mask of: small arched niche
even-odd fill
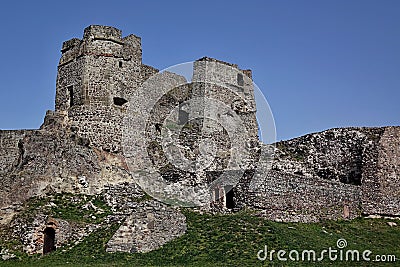
[[[43,254],[47,254],[56,250],[55,241],[56,233],[54,228],[52,227],[46,227],[43,232],[44,233],[43,250]]]

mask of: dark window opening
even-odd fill
[[[155,221],[154,220],[150,220],[147,225],[148,229],[153,230],[155,227]]]
[[[118,97],[114,97],[113,100],[115,105],[120,106],[121,106],[128,102],[126,99]]]
[[[161,134],[162,126],[162,124],[158,123],[156,123],[155,126],[157,132]]]
[[[298,170],[294,172],[294,174],[299,175],[303,175],[303,174],[302,170]]]
[[[186,125],[188,123],[189,119],[189,113],[182,109],[188,105],[180,105],[179,109],[178,120],[178,124],[181,125]]]
[[[352,170],[346,175],[342,175],[339,179],[342,183],[356,185],[361,185],[362,181],[362,174],[360,170]]]
[[[123,64],[123,62],[121,60],[119,63],[119,68],[122,68]]]
[[[218,201],[220,198],[220,190],[217,186],[214,190],[214,201]]]
[[[67,88],[69,99],[69,105],[70,107],[74,105],[74,97],[73,90],[73,86],[71,85],[72,86],[68,86]]]
[[[43,254],[47,254],[51,252],[56,250],[55,243],[55,229],[51,227],[47,227],[44,231],[44,237],[43,250]]]
[[[235,207],[234,198],[234,192],[232,186],[226,186],[225,189],[225,196],[226,208],[229,209],[233,209]]]
[[[243,86],[244,84],[244,82],[243,75],[239,73],[237,75],[237,82],[239,86]]]

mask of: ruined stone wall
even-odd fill
[[[400,149],[400,127],[382,127],[380,128],[345,128],[333,129],[318,133],[311,134],[290,140],[277,143],[277,156],[272,165],[272,170],[285,174],[281,177],[288,175],[296,175],[304,177],[295,183],[301,186],[309,182],[307,178],[316,183],[312,189],[318,188],[319,180],[337,182],[332,190],[334,192],[345,186],[346,190],[352,189],[362,193],[358,203],[361,213],[366,214],[400,215],[400,183],[399,179],[400,173],[399,167]],[[333,188],[327,184],[326,188]],[[314,193],[307,194],[312,197]]]
[[[103,150],[105,151],[117,153],[121,151],[122,128],[121,126],[123,118],[122,112],[115,112],[112,107],[104,106],[97,107],[77,106],[70,109],[68,113],[68,116],[71,121],[71,132],[74,136],[74,138],[81,140],[80,142]]]
[[[376,146],[374,146],[372,151],[374,157],[368,157],[365,166],[362,188],[363,190],[363,199],[362,203],[363,213],[367,214],[400,215],[400,127],[385,127]]]
[[[228,173],[228,179],[215,184],[219,196],[224,195],[236,181],[235,174],[246,167],[240,181],[233,189],[236,208],[249,207],[257,209],[268,219],[314,221],[320,218],[352,218],[360,214],[379,214],[400,215],[400,127],[366,128],[347,128],[333,129],[277,143],[277,156],[272,165],[272,172],[268,172],[263,165],[228,166],[234,147],[233,138],[248,133],[242,140],[252,159],[256,159],[259,151],[257,132],[256,110],[250,70],[240,70],[237,65],[203,57],[194,63],[193,83],[180,86],[186,81],[184,77],[166,72],[161,75],[162,85],[156,80],[153,89],[144,93],[144,97],[158,100],[149,113],[149,119],[143,127],[145,136],[133,134],[128,143],[137,153],[132,153],[137,159],[131,169],[144,170],[150,166],[144,158],[150,159],[151,163],[165,179],[171,182],[180,181],[184,185],[216,181],[222,172]],[[136,109],[132,116],[141,116],[142,102],[131,98],[141,85],[159,70],[142,64],[141,39],[133,35],[122,37],[121,30],[105,26],[89,26],[85,31],[82,39],[74,38],[64,43],[58,69],[55,111],[48,112],[40,130],[0,131],[0,175],[1,179],[0,214],[16,210],[30,197],[49,192],[66,192],[92,194],[98,193],[106,187],[124,182],[133,182],[121,150],[123,119],[130,103]],[[201,144],[215,142],[216,154],[207,169],[197,172],[182,170],[169,163],[161,145],[161,134],[163,127],[178,127],[182,130],[175,136],[186,158],[195,161]],[[181,120],[180,115],[185,109],[198,112],[199,117],[239,117],[242,124],[228,131],[212,120],[203,119],[195,121]],[[215,99],[229,108],[229,112],[219,114],[211,105],[193,104],[183,108],[182,103],[194,97]],[[165,121],[173,109],[175,121]]]
[[[60,191],[64,190],[66,191],[71,190],[74,184],[79,185],[78,178],[80,176],[84,176],[88,179],[94,179],[99,170],[96,154],[87,148],[76,144],[63,136],[58,136],[50,132],[38,130],[25,134],[23,138],[19,141],[18,162],[13,169],[8,172],[6,176],[1,181],[5,186],[0,198],[1,207],[6,207],[14,203],[22,203],[28,198],[40,194],[47,187],[51,187],[55,190]],[[83,185],[80,185],[77,189]]]
[[[208,57],[200,59],[194,63],[193,82],[200,82],[201,96],[207,99],[216,100],[215,104],[205,106],[203,116],[210,119],[204,119],[201,130],[203,138],[207,138],[214,141],[218,150],[215,159],[206,170],[207,181],[212,181],[211,191],[213,203],[212,210],[221,210],[221,207],[227,207],[227,195],[230,190],[235,190],[230,194],[235,195],[233,200],[235,207],[239,208],[243,203],[242,199],[246,198],[245,193],[241,188],[243,180],[248,179],[254,168],[259,156],[258,125],[256,118],[256,108],[254,94],[253,82],[251,76],[251,71],[239,69],[237,65],[224,62]]]
[[[319,177],[325,179],[339,181],[344,183],[362,185],[362,179],[368,171],[366,167],[371,165],[376,156],[373,151],[378,142],[383,131],[383,128],[338,128],[327,130],[322,132],[309,134],[304,136],[277,143],[276,159],[273,164],[273,169],[279,171],[310,177]],[[372,162],[365,161],[367,158],[371,158]]]
[[[172,184],[176,192],[183,191],[181,185],[191,187],[214,183],[221,187],[232,187],[240,177],[240,172],[247,168],[252,168],[251,163],[256,158],[258,141],[253,86],[249,71],[244,72],[234,65],[207,58],[203,58],[193,63],[193,79],[187,83],[185,77],[173,73],[173,69],[146,81],[146,87],[136,101],[132,103],[135,109],[130,111],[129,115],[135,114],[129,121],[127,126],[133,129],[141,123],[142,117],[148,118],[142,128],[146,127],[146,135],[140,135],[141,128],[128,135],[127,148],[135,151],[128,152],[129,160],[133,162],[131,169],[137,171],[154,167],[163,178]],[[182,164],[177,160],[173,162],[172,158],[163,147],[162,131],[168,132],[168,136],[178,144],[176,148],[189,162],[196,163],[196,161],[203,160],[200,165],[207,161],[205,168],[192,169],[195,164],[189,165]],[[140,110],[147,98],[154,100],[149,114],[145,114],[146,110]],[[200,151],[201,146],[213,144],[216,152],[215,158],[210,151]],[[217,181],[224,172],[235,172],[239,175],[235,181],[230,174],[222,181]],[[147,148],[132,149],[137,143],[142,141]],[[237,158],[242,158],[241,154],[246,154],[247,158],[242,162],[238,162]],[[144,163],[142,159],[147,157],[150,159]],[[148,187],[156,188],[155,184]]]
[[[239,69],[237,65],[224,62],[211,58],[204,57],[198,60],[194,63],[193,82],[204,82],[204,97],[215,99],[222,102],[229,107],[240,116],[244,126],[250,138],[254,141],[258,141],[258,126],[256,118],[256,107],[254,95],[253,81],[249,70],[244,71]],[[206,110],[207,110],[212,107],[207,107]]]
[[[17,149],[8,149],[11,153],[7,153],[11,167],[0,179],[0,224],[5,223],[10,219],[16,210],[20,210],[25,201],[31,197],[43,195],[49,193],[58,193],[65,192],[83,194],[98,194],[107,186],[132,181],[122,156],[89,147],[79,139],[72,136],[67,132],[56,132],[48,130],[26,131],[22,137],[20,131],[14,131],[19,135],[9,139],[9,144],[17,144]],[[2,142],[6,145],[5,138],[1,138]],[[7,163],[2,161],[2,169]]]
[[[185,216],[178,210],[170,207],[165,204],[155,201],[149,201],[147,202],[141,203],[134,208],[130,216],[127,217],[124,222],[115,233],[111,239],[106,243],[106,252],[148,252],[159,248],[168,242],[184,234],[187,228]]]
[[[56,102],[55,107],[57,111],[62,110],[66,110],[71,107],[71,104],[76,105],[83,105],[85,100],[82,91],[82,79],[85,63],[85,58],[81,58],[80,60],[75,61],[71,61],[67,63],[60,62],[58,69],[57,83],[56,98]],[[71,99],[73,99],[73,103],[71,103]]]
[[[55,230],[55,247],[58,249],[72,243],[77,243],[94,231],[99,228],[99,225],[64,220],[51,218],[49,216],[39,212],[33,211],[33,213],[37,213],[28,223],[26,218],[15,218],[11,223],[10,228],[12,236],[19,239],[22,244],[24,252],[28,254],[33,254],[40,253],[42,255],[45,241],[45,234],[44,232],[50,228]],[[40,207],[45,211],[47,207]]]
[[[255,177],[247,192],[246,206],[257,209],[261,215],[269,219],[281,221],[290,221],[313,222],[323,219],[344,219],[354,218],[361,215],[360,205],[361,197],[361,190],[358,186],[344,184],[339,182],[326,180],[316,177],[311,178],[280,172],[272,171],[265,174],[260,174]]]
[[[141,66],[141,80],[144,81],[148,79],[150,77],[158,72],[159,70],[151,66],[150,66],[143,64]]]
[[[19,144],[26,134],[32,132],[28,130],[0,130],[0,164],[1,168],[0,169],[0,177],[3,177],[9,173],[14,166],[18,165],[18,161],[20,157],[20,151],[21,149]]]

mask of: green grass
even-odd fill
[[[93,196],[79,195],[67,194],[57,194],[50,199],[51,202],[55,204],[55,206],[51,207],[50,214],[52,216],[61,219],[78,222],[95,223],[100,223],[107,215],[111,214],[109,205],[107,206],[100,195]],[[82,209],[82,206],[88,203],[90,201],[98,210],[91,210],[90,208],[86,210]]]
[[[41,212],[55,218],[76,222],[95,223],[100,223],[107,215],[111,214],[110,207],[106,205],[101,195],[94,195],[92,196],[80,194],[72,194],[64,193],[62,194],[57,194],[49,196],[31,198],[25,205],[24,210],[17,216],[25,218],[25,221],[31,222],[37,213]],[[82,206],[89,203],[90,201],[96,208],[96,210],[90,209],[83,209]]]
[[[64,251],[62,248],[46,256],[21,256],[21,260],[14,260],[6,262],[0,262],[0,266],[307,266],[311,265],[328,266],[400,266],[400,226],[391,227],[386,223],[391,220],[361,218],[350,221],[326,221],[318,223],[305,224],[301,223],[280,223],[265,220],[252,215],[248,212],[241,212],[230,215],[202,215],[186,209],[183,213],[187,216],[188,230],[185,235],[152,252],[132,254],[126,253],[106,253],[104,249],[106,243],[119,225],[113,225],[109,228],[103,228],[93,233],[78,245]],[[340,238],[345,238],[348,243],[347,249],[356,249],[360,251],[367,249],[371,250],[375,254],[393,254],[398,256],[397,263],[379,264],[375,262],[332,262],[328,260],[316,263],[303,262],[259,261],[256,256],[258,251],[267,245],[269,250],[275,249],[298,250],[312,249],[318,252],[329,247],[336,248],[336,241]]]

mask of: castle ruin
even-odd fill
[[[63,43],[56,84],[55,110],[47,112],[43,125],[37,130],[0,130],[0,176],[1,180],[0,209],[1,225],[15,224],[15,218],[30,198],[58,193],[65,193],[91,195],[103,194],[115,211],[124,211],[117,216],[127,221],[111,240],[108,251],[142,251],[148,251],[161,245],[152,234],[157,237],[166,233],[165,242],[185,233],[184,216],[177,210],[154,200],[148,201],[153,213],[149,212],[146,204],[134,202],[146,195],[130,174],[127,161],[123,153],[123,124],[135,92],[145,81],[160,71],[142,63],[141,38],[134,35],[123,37],[121,31],[113,27],[92,25],[86,28],[82,39],[74,38]],[[400,127],[382,127],[378,128],[344,128],[334,129],[276,143],[276,156],[270,168],[261,161],[247,167],[236,184],[221,184],[213,190],[214,210],[221,212],[233,212],[246,207],[255,210],[257,214],[273,220],[310,222],[325,219],[347,219],[374,214],[400,217]],[[215,96],[228,106],[246,122],[244,126],[249,133],[248,143],[251,157],[256,158],[259,149],[266,146],[258,141],[254,94],[246,81],[251,79],[251,70],[239,70],[236,65],[206,58],[196,61],[194,75],[202,76],[202,64],[209,62],[219,62],[238,71],[228,82],[233,89],[229,93],[218,86],[209,88],[202,85],[182,86],[159,101],[154,113],[152,123],[147,129],[155,139],[145,149],[163,176],[173,180],[179,172],[164,162],[168,159],[160,155],[157,133],[162,122],[166,117],[164,108],[173,105],[178,106],[190,97],[208,94]],[[22,235],[31,237],[48,228],[52,235],[60,235],[61,230],[53,226],[69,224],[61,220],[49,228],[48,223],[54,220],[40,214]],[[224,156],[220,157],[218,163],[205,173],[203,178],[213,181],[226,164]],[[130,225],[140,222],[146,226],[148,236],[142,240],[146,245],[137,246],[134,236],[140,235]],[[195,123],[186,128],[187,143],[192,144],[190,137],[206,126],[202,120],[199,126]],[[42,251],[39,244],[31,239],[25,238],[28,253]],[[228,150],[226,136],[221,129],[217,145]],[[46,243],[46,250],[53,246],[53,240]],[[241,103],[239,96],[247,100],[247,106]],[[71,239],[67,234],[62,240],[68,243]],[[96,226],[88,225],[86,229],[95,230]],[[61,238],[55,246],[62,246]],[[182,112],[180,119],[187,116]],[[186,173],[183,177],[191,179]]]

